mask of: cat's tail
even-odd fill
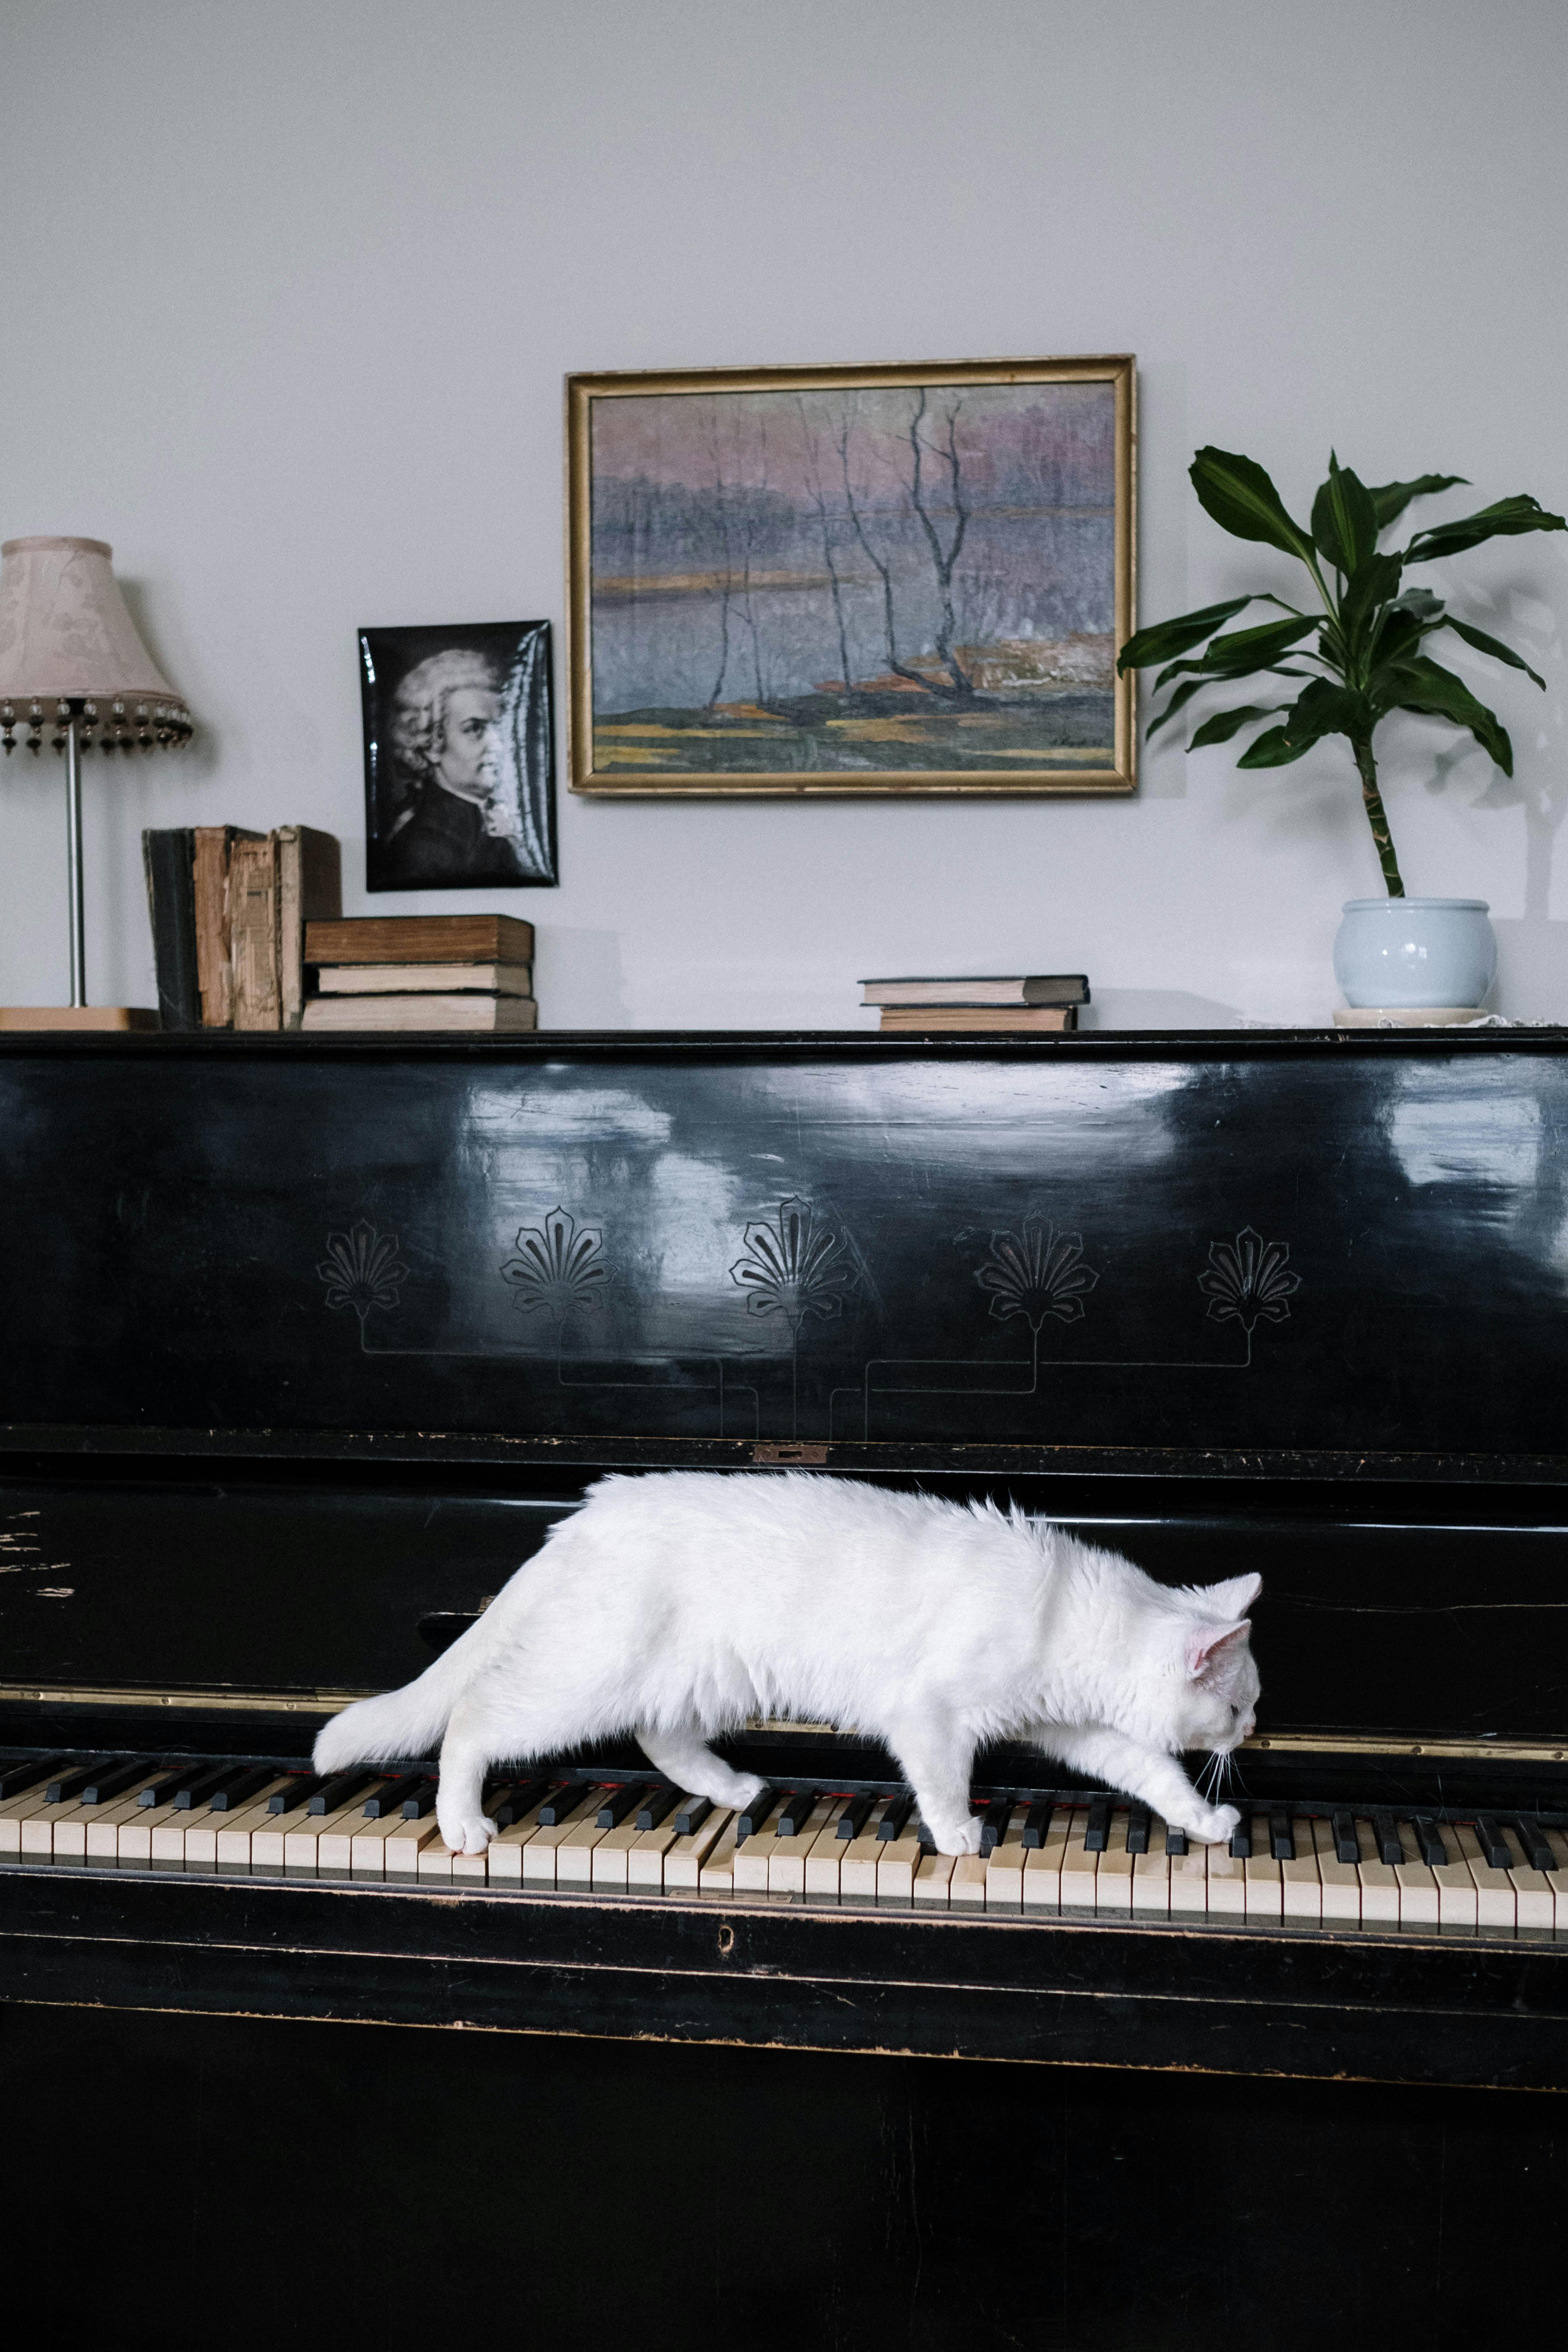
[[[317,1772],[337,1771],[353,1766],[420,1759],[442,1738],[453,1707],[479,1662],[474,1654],[482,1619],[437,1657],[421,1675],[398,1689],[351,1704],[330,1720],[317,1736],[311,1760]]]

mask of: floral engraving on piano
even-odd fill
[[[546,1212],[540,1226],[518,1230],[512,1255],[500,1265],[500,1276],[512,1289],[512,1306],[525,1314],[543,1308],[562,1325],[576,1309],[598,1307],[614,1274],[605,1257],[602,1229],[578,1224],[573,1214],[559,1204]]]
[[[1276,1324],[1289,1318],[1289,1298],[1300,1287],[1300,1276],[1289,1270],[1289,1245],[1280,1242],[1265,1243],[1254,1229],[1247,1225],[1230,1242],[1215,1241],[1209,1248],[1209,1265],[1197,1278],[1199,1287],[1208,1298],[1207,1317],[1215,1322],[1239,1321],[1249,1339],[1259,1318]]]
[[[1037,1335],[1048,1317],[1068,1324],[1081,1319],[1085,1312],[1083,1295],[1097,1286],[1100,1275],[1084,1263],[1081,1238],[1078,1233],[1059,1233],[1054,1225],[1030,1217],[1020,1229],[992,1233],[989,1252],[975,1273],[977,1285],[991,1295],[990,1315],[1002,1320],[1022,1315]]]
[[[748,1316],[780,1316],[789,1331],[792,1365],[792,1438],[798,1437],[798,1379],[800,1331],[807,1318],[827,1321],[841,1315],[846,1296],[857,1286],[858,1277],[842,1236],[826,1224],[806,1201],[792,1195],[781,1202],[773,1222],[752,1222],[744,1228],[744,1250],[729,1269],[731,1280],[745,1292]]]
[[[361,1219],[347,1233],[329,1235],[324,1260],[316,1268],[318,1276],[328,1286],[325,1303],[330,1309],[351,1307],[359,1319],[362,1339],[366,1318],[374,1308],[395,1309],[399,1303],[399,1286],[408,1277],[409,1268],[399,1260],[397,1236],[380,1234],[370,1222]]]

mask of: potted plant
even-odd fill
[[[1383,719],[1398,709],[1440,718],[1468,730],[1508,775],[1512,773],[1512,744],[1496,715],[1425,650],[1426,639],[1445,629],[1544,687],[1544,680],[1500,640],[1452,615],[1427,587],[1405,585],[1406,571],[1472,548],[1493,537],[1568,528],[1527,495],[1506,498],[1469,517],[1417,532],[1403,550],[1382,551],[1377,541],[1415,499],[1455,488],[1464,478],[1429,475],[1369,488],[1331,454],[1329,475],[1313,499],[1310,530],[1291,519],[1268,473],[1252,459],[1205,446],[1189,469],[1201,505],[1231,535],[1265,543],[1300,560],[1310,577],[1305,611],[1269,593],[1235,598],[1137,633],[1120,653],[1119,672],[1163,664],[1154,689],[1174,688],[1147,730],[1152,737],[1203,689],[1258,677],[1305,679],[1293,701],[1233,705],[1206,718],[1190,737],[1188,750],[1228,741],[1247,727],[1263,727],[1237,763],[1247,771],[1289,765],[1328,735],[1344,735],[1354,761],[1387,897],[1347,901],[1333,961],[1350,1004],[1468,1008],[1480,1004],[1495,973],[1496,949],[1484,900],[1407,898],[1381,794],[1373,738]],[[1254,601],[1277,606],[1283,617],[1217,635],[1224,625]]]

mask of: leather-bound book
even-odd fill
[[[255,833],[226,824],[194,828],[193,886],[197,966],[202,1026],[224,1028],[233,1025],[233,985],[228,890],[231,859],[235,845],[263,838]]]
[[[195,835],[192,827],[142,831],[142,856],[153,944],[160,1028],[168,1031],[187,1031],[202,1026],[194,890]]]

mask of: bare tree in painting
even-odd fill
[[[834,520],[829,514],[822,478],[819,436],[810,420],[804,395],[797,395],[807,483],[818,520],[838,642],[841,683],[847,693],[852,677],[843,593],[843,582],[837,566]]]
[[[712,568],[713,591],[719,599],[720,657],[715,685],[707,699],[707,709],[714,709],[722,694],[730,661],[730,621],[734,584],[727,492],[716,394],[708,395],[707,436],[713,477],[711,541],[720,562]]]
[[[866,527],[864,501],[858,497],[851,478],[848,452],[858,397],[851,394],[835,435],[847,512],[859,545],[879,577],[889,669],[893,675],[944,700],[972,700],[975,689],[952,648],[957,623],[952,602],[952,578],[970,518],[962,492],[962,467],[956,443],[956,421],[962,403],[955,398],[948,412],[945,446],[932,447],[920,432],[928,408],[926,388],[921,387],[908,430],[913,474],[903,488],[923,532],[935,571],[941,619],[933,650],[947,677],[939,677],[902,661],[898,655],[895,602],[891,564],[875,549]],[[929,453],[948,466],[955,520],[951,541],[944,547],[926,497],[922,457]]]

